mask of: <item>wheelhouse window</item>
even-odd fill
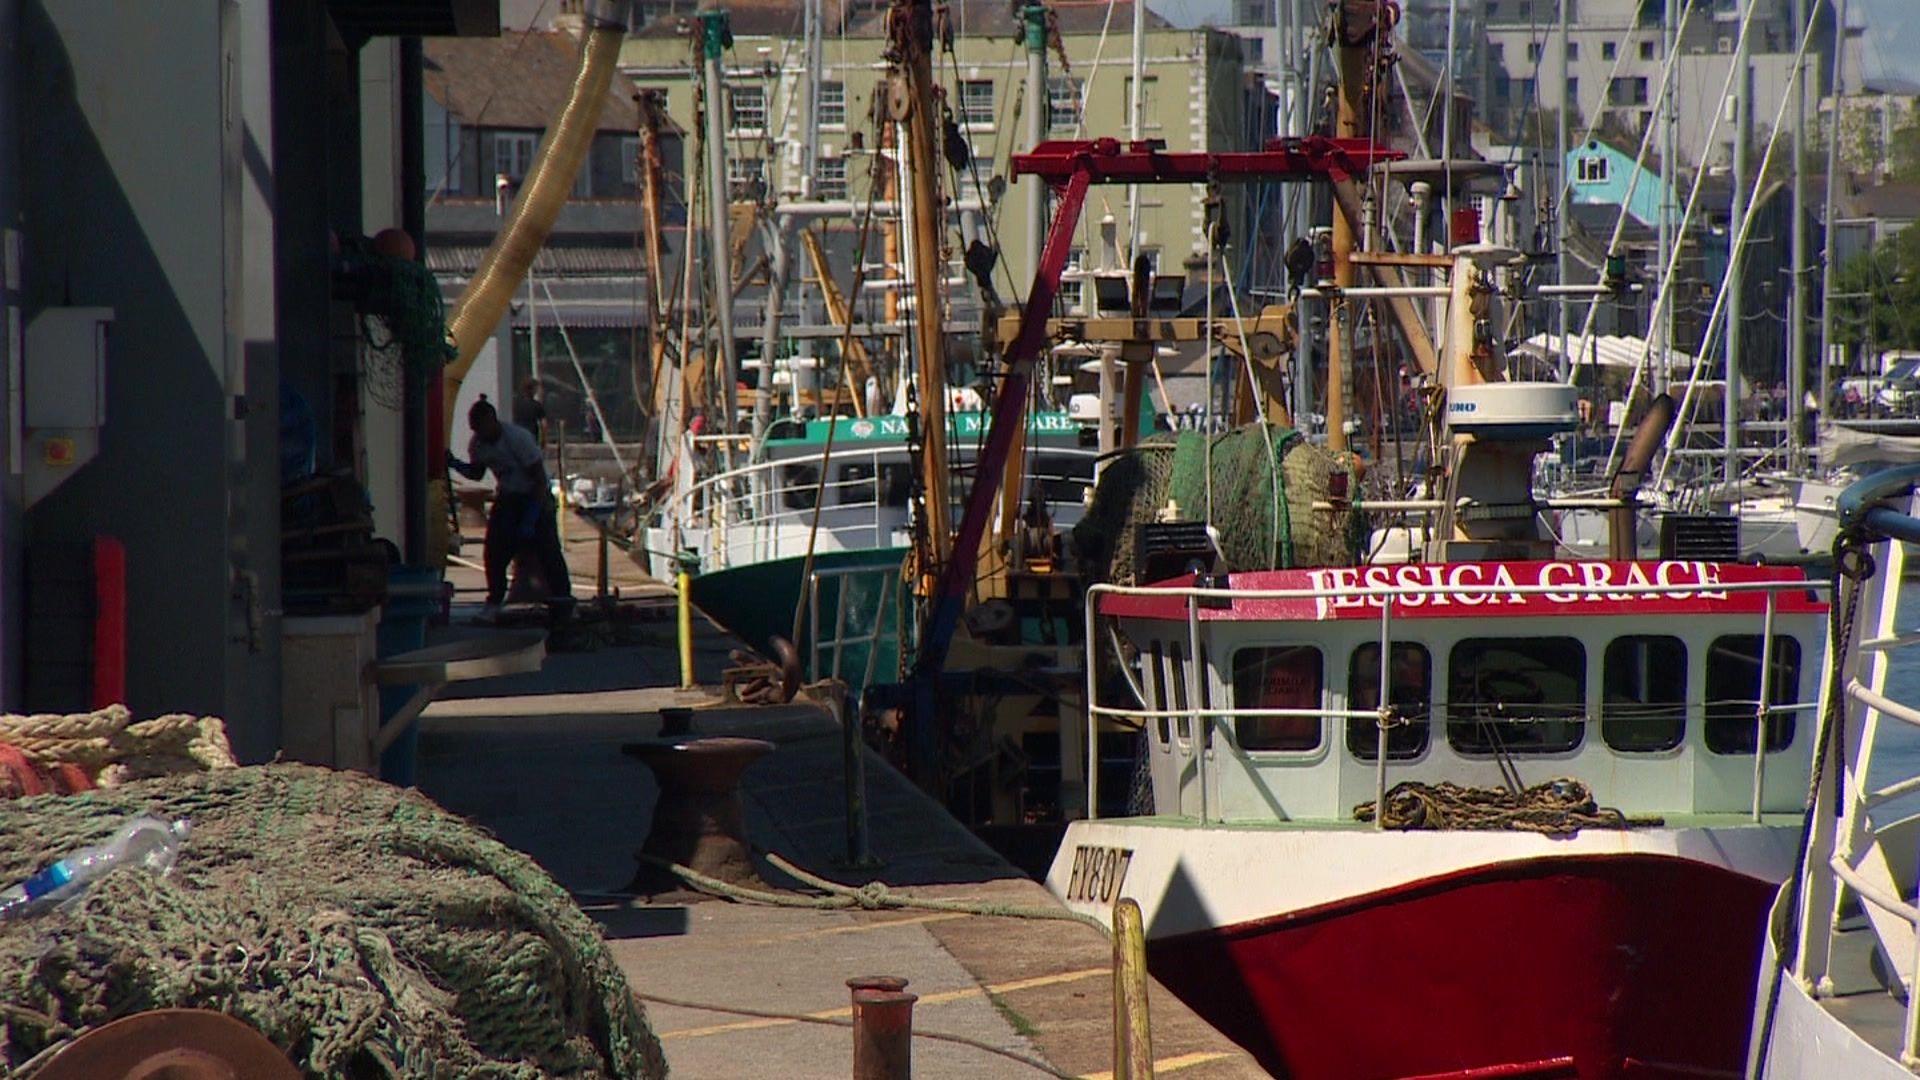
[[[1680,638],[1657,635],[1628,635],[1610,641],[1604,654],[1602,675],[1601,732],[1607,747],[1626,752],[1666,751],[1679,745],[1684,738],[1688,677],[1687,650]]]
[[[1186,745],[1192,737],[1192,716],[1186,712],[1190,707],[1188,693],[1188,672],[1184,647],[1179,641],[1169,643],[1167,658],[1167,668],[1170,691],[1170,708],[1180,714],[1175,717],[1176,734],[1181,744]]]
[[[1156,641],[1151,644],[1147,658],[1148,678],[1150,682],[1152,700],[1149,705],[1153,710],[1160,711],[1168,710],[1170,706],[1162,646],[1160,642]],[[1161,716],[1156,719],[1158,739],[1163,748],[1171,746],[1171,722],[1169,717]]]
[[[1234,705],[1235,709],[1318,709],[1322,708],[1323,658],[1319,648],[1303,645],[1244,648],[1233,654]],[[1317,716],[1242,717],[1236,718],[1236,738],[1242,749],[1250,751],[1311,751],[1321,746],[1322,718]]]
[[[1704,723],[1707,749],[1722,754],[1749,754],[1754,753],[1762,658],[1761,635],[1728,635],[1713,640],[1706,659]],[[1801,671],[1801,648],[1792,636],[1775,635],[1769,664],[1768,701],[1773,707],[1796,703]],[[1767,752],[1778,752],[1793,742],[1796,713],[1775,711],[1767,720]]]
[[[1582,741],[1585,702],[1585,651],[1577,638],[1465,639],[1454,647],[1449,661],[1448,738],[1454,749],[1468,753],[1548,753],[1572,750]]]
[[[1389,760],[1417,757],[1426,750],[1429,741],[1432,688],[1431,656],[1423,644],[1395,641],[1390,649],[1388,677],[1389,693],[1388,702],[1402,722],[1388,727],[1387,748]],[[1348,709],[1369,710],[1379,708],[1380,658],[1378,642],[1363,644],[1354,649],[1349,664]],[[1378,745],[1377,720],[1350,718],[1347,723],[1347,743],[1349,752],[1364,760],[1377,760]]]

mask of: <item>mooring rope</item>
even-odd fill
[[[643,853],[637,853],[639,861],[666,871],[698,891],[731,900],[782,907],[816,910],[892,910],[907,909],[957,913],[978,916],[1077,922],[1107,934],[1107,926],[1095,918],[1064,909],[979,900],[922,898],[900,893],[877,881],[856,888],[825,880],[799,868],[774,852],[763,852],[764,857],[779,870],[830,895],[817,897],[774,892],[735,885],[704,875],[685,866]]]

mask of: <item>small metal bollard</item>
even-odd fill
[[[852,990],[853,1039],[853,1080],[911,1080],[912,1008],[918,997],[901,989],[857,987]],[[905,984],[906,980],[875,977],[872,981]]]

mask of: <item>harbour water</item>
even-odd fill
[[[1869,780],[1876,788],[1920,772],[1920,728],[1896,722],[1882,725]],[[1895,700],[1907,703],[1920,703],[1920,644],[1903,647],[1894,651],[1886,691]],[[1898,610],[1897,626],[1903,630],[1913,627],[1920,616],[1920,588],[1913,594],[1902,594]],[[1920,799],[1902,799],[1890,805],[1898,812],[1920,812]]]

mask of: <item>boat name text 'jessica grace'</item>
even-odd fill
[[[1463,563],[1339,568],[1310,571],[1315,588],[1343,591],[1319,600],[1323,611],[1382,606],[1385,592],[1400,589],[1443,589],[1449,591],[1404,593],[1394,596],[1395,608],[1463,606],[1601,603],[1655,599],[1681,601],[1727,599],[1716,564],[1698,561],[1624,562],[1585,561],[1512,564]],[[1644,594],[1608,594],[1589,590],[1611,588],[1658,589]],[[1586,591],[1551,592],[1557,585]],[[1549,590],[1520,592],[1521,588]]]

